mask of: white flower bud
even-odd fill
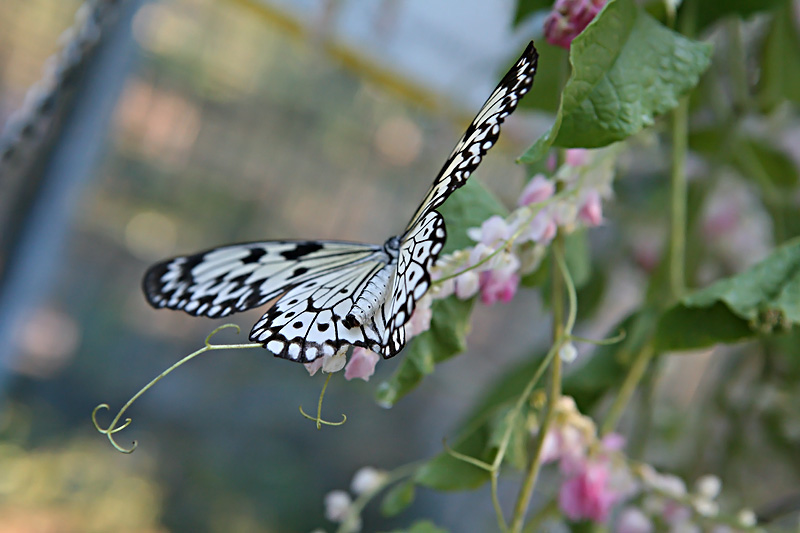
[[[364,493],[373,491],[381,487],[387,475],[385,471],[379,470],[372,467],[363,467],[356,472],[351,484],[351,491],[358,496]]]
[[[750,509],[742,509],[737,515],[737,519],[740,524],[745,527],[754,527],[757,522],[757,518],[754,512]]]
[[[695,486],[696,490],[699,494],[707,499],[712,500],[716,498],[719,494],[721,489],[721,480],[717,477],[713,475],[705,475],[697,480]]]
[[[713,517],[717,515],[719,511],[719,507],[717,503],[711,500],[705,498],[699,497],[701,498],[695,498],[692,503],[694,508],[699,515],[706,517]]]
[[[574,362],[577,356],[577,350],[573,343],[569,342],[562,345],[559,349],[558,355],[563,362],[568,364]]]
[[[344,491],[340,490],[335,490],[328,493],[324,498],[325,512],[325,516],[328,520],[339,523],[345,520],[350,510],[352,503],[350,495]]]

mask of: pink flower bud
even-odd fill
[[[570,47],[572,40],[583,31],[605,5],[608,0],[557,0],[553,10],[546,20],[544,26],[545,37],[549,43],[566,49]]]
[[[480,278],[481,282],[481,301],[486,305],[491,305],[497,302],[508,303],[513,299],[519,285],[519,275],[515,272],[506,272],[502,270],[490,270],[485,272],[481,272]]]
[[[587,194],[585,201],[579,210],[578,217],[584,224],[590,227],[597,226],[602,223],[602,204],[598,193],[594,190],[590,190]]]
[[[546,178],[541,174],[537,174],[530,181],[523,190],[517,204],[523,206],[541,202],[551,197],[555,191],[555,184]]]
[[[368,381],[370,377],[374,374],[375,367],[380,357],[374,352],[365,348],[359,347],[355,347],[348,363],[345,369],[345,379],[350,380],[358,378]]]

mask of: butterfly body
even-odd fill
[[[259,343],[277,356],[305,363],[322,356],[329,356],[350,345],[368,348],[388,358],[397,354],[405,344],[405,325],[431,284],[430,270],[440,254],[446,239],[444,219],[436,209],[457,189],[462,186],[497,140],[502,122],[516,107],[520,97],[527,93],[532,83],[538,56],[532,42],[489,98],[457,144],[403,233],[390,238],[382,245],[334,241],[267,241],[230,245],[160,262],[148,270],[142,283],[148,302],[155,307],[182,310],[195,316],[222,317],[277,300],[253,327],[249,340]]]

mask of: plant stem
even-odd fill
[[[561,359],[557,353],[552,361],[548,392],[547,405],[545,415],[539,429],[534,448],[534,452],[527,469],[524,481],[516,502],[510,529],[514,533],[521,533],[524,521],[541,465],[541,459],[544,441],[556,411],[556,407],[561,393]],[[565,289],[563,276],[556,256],[563,256],[564,244],[563,234],[559,233],[553,243],[552,288],[553,330],[553,344],[560,342],[564,334]]]
[[[649,364],[654,352],[652,344],[648,343],[638,352],[617,396],[604,421],[601,430],[601,435],[605,435],[614,430],[623,412]]]
[[[684,97],[673,111],[672,144],[671,201],[670,271],[670,286],[673,300],[680,299],[685,289],[685,261],[687,194],[686,159],[688,144],[688,98]]]

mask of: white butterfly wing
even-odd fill
[[[387,358],[395,355],[405,346],[405,324],[409,321],[418,301],[427,292],[431,284],[430,270],[441,251],[446,240],[446,233],[444,219],[437,211],[431,211],[425,215],[410,229],[403,240],[398,258],[397,268],[392,285],[392,291],[384,310],[385,326],[381,353]]]
[[[381,336],[373,321],[349,329],[343,322],[354,303],[356,298],[371,279],[386,263],[380,261],[370,260],[352,264],[317,276],[289,289],[262,317],[256,324],[250,334],[250,340],[261,343],[275,355],[300,362],[310,362],[322,355],[333,356],[342,346],[354,345],[381,350]]]

